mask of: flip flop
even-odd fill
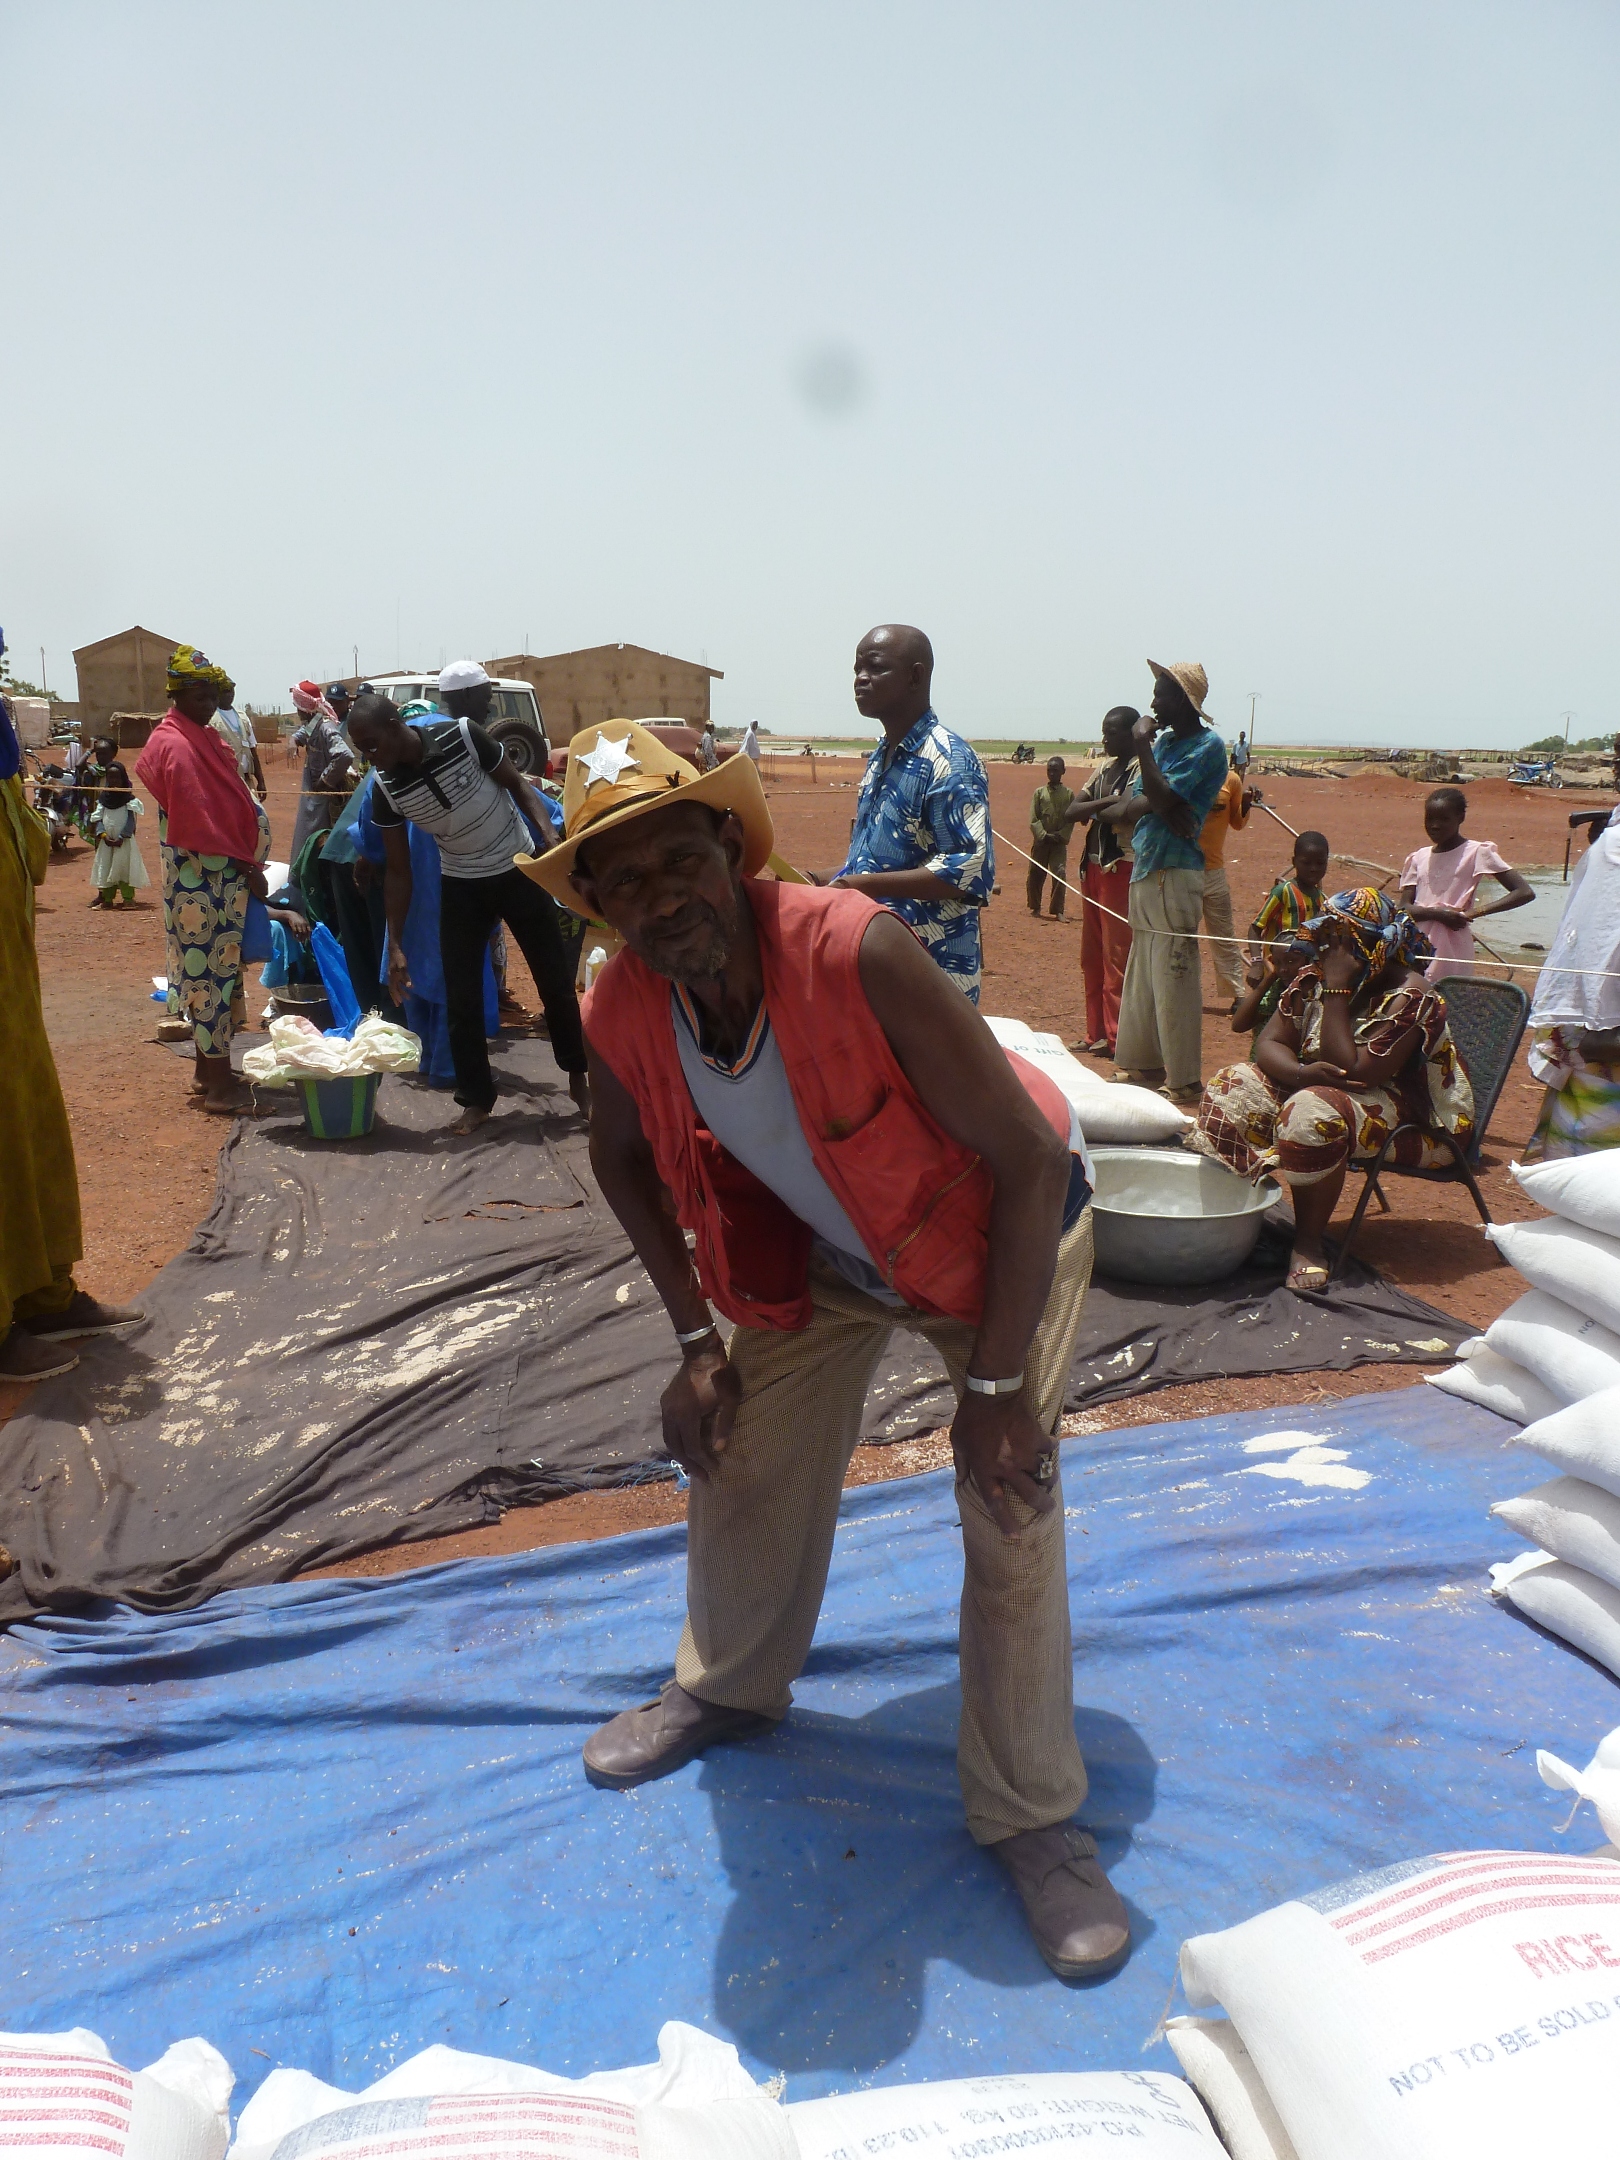
[[[1329,1269],[1324,1265],[1317,1263],[1302,1263],[1297,1266],[1291,1267],[1285,1280],[1285,1287],[1299,1295],[1320,1295],[1326,1291],[1329,1281]]]

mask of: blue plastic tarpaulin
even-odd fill
[[[735,2040],[755,2072],[786,2071],[792,2098],[868,2083],[1020,2069],[1170,2067],[1157,2033],[1183,1938],[1359,1870],[1449,1846],[1553,1846],[1566,1803],[1536,1780],[1537,1744],[1579,1762],[1620,1714],[1614,1681],[1484,1595],[1486,1564],[1513,1551],[1485,1509],[1540,1474],[1501,1421],[1423,1386],[1344,1402],[1084,1436],[1064,1445],[1079,1730],[1093,1780],[1087,1816],[1134,1915],[1137,1948],[1123,1973],[1090,1987],[1058,1984],[1038,1960],[1000,1866],[965,1834],[954,1770],[959,1535],[948,1474],[847,1493],[823,1621],[794,1713],[773,1733],[628,1795],[585,1784],[578,1749],[595,1723],[654,1691],[669,1669],[682,1609],[684,1531],[668,1530],[371,1580],[232,1591],[188,1612],[41,1617],[0,1642],[0,1930],[7,1947],[7,2023],[23,2028],[93,2027],[129,2062],[196,2031],[226,2051],[248,2092],[278,2062],[355,2089],[434,2040],[576,2073],[653,2057],[658,2023],[673,2015]]]

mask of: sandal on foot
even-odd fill
[[[1320,1295],[1326,1291],[1329,1281],[1329,1269],[1322,1263],[1301,1262],[1291,1266],[1285,1280],[1285,1287],[1299,1295]]]

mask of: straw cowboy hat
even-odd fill
[[[733,755],[706,775],[664,746],[646,727],[618,718],[575,735],[569,744],[563,790],[564,840],[539,857],[517,855],[515,865],[560,903],[582,916],[590,913],[568,882],[582,841],[677,800],[699,802],[737,815],[745,833],[744,873],[755,876],[766,864],[774,849],[774,830],[757,770],[751,759]]]
[[[1197,663],[1162,664],[1149,659],[1147,663],[1156,679],[1167,678],[1176,684],[1186,696],[1199,717],[1209,719],[1202,702],[1208,695],[1208,678],[1204,667]]]

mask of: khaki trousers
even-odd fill
[[[1044,835],[1032,839],[1026,883],[1026,902],[1031,912],[1039,912],[1046,874],[1050,873],[1052,881],[1051,914],[1055,919],[1064,916],[1067,873],[1067,837]]]
[[[1201,1081],[1202,990],[1196,933],[1203,904],[1203,868],[1175,868],[1133,877],[1128,894],[1132,944],[1124,980],[1115,1055],[1118,1066],[1133,1073],[1163,1068],[1167,1087],[1196,1087]]]
[[[1203,874],[1202,907],[1204,925],[1213,940],[1234,940],[1234,914],[1228,878],[1224,866],[1206,866]],[[1235,942],[1213,942],[1209,949],[1218,990],[1230,1000],[1241,996],[1243,988],[1241,952]]]
[[[682,1687],[708,1701],[780,1717],[810,1648],[825,1589],[843,1483],[872,1375],[895,1327],[923,1336],[941,1355],[959,1399],[975,1330],[964,1323],[885,1306],[813,1261],[811,1325],[799,1332],[736,1328],[729,1349],[744,1395],[728,1444],[710,1481],[693,1480],[689,1496],[688,1620],[677,1653],[675,1676]],[[1054,1508],[1040,1515],[1009,1495],[1021,1533],[1007,1540],[958,1461],[956,1482],[965,1553],[959,1644],[962,1698],[957,1759],[969,1829],[981,1845],[1068,1820],[1086,1798],[1086,1776],[1074,1732],[1072,1662],[1061,1482],[1053,1483]],[[1090,1206],[1060,1243],[1054,1281],[1026,1365],[1029,1407],[1044,1430],[1055,1433],[1093,1256]]]

